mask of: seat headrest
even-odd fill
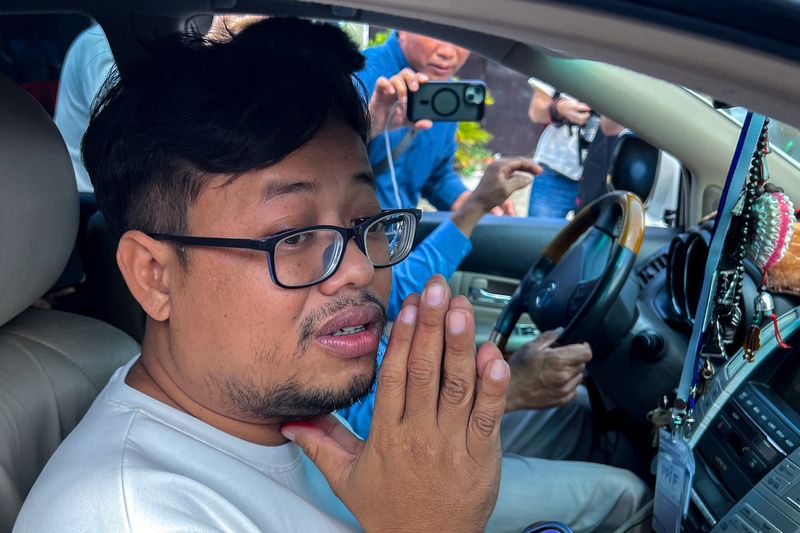
[[[72,165],[67,149],[57,128],[47,113],[31,96],[15,83],[0,75],[0,199],[0,248],[2,255],[0,262],[0,327],[28,307],[55,283],[63,269],[75,244],[79,214],[78,194]]]
[[[630,191],[638,196],[643,202],[647,203],[655,184],[658,173],[660,156],[660,150],[641,138],[631,133],[625,133],[620,137],[612,157],[609,174],[609,189]]]

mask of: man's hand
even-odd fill
[[[454,212],[453,221],[468,238],[481,217],[488,213],[500,215],[507,214],[515,214],[514,205],[508,197],[514,192],[530,184],[534,175],[541,173],[542,168],[530,159],[521,158],[501,159],[492,161],[475,190],[462,193],[456,200],[450,208]]]
[[[509,360],[512,374],[506,411],[525,409],[540,409],[564,405],[576,397],[576,387],[581,383],[585,366],[592,358],[591,350],[588,344],[576,344],[560,347],[551,347],[561,331],[549,331],[543,333],[535,340],[527,344],[514,353]]]
[[[367,531],[482,531],[495,504],[499,486],[501,453],[499,430],[509,383],[509,368],[494,345],[484,344],[475,354],[474,341],[474,320],[471,305],[460,295],[451,301],[448,285],[441,276],[435,276],[428,283],[421,297],[414,295],[407,298],[395,322],[380,371],[371,430],[368,441],[360,441],[331,415],[308,423],[292,423],[282,426],[284,435],[298,443],[327,479],[334,492],[347,506]]]
[[[566,97],[565,97],[558,100],[556,104],[557,115],[566,122],[580,126],[583,126],[589,118],[591,113],[591,108],[588,104]]]
[[[485,172],[483,177],[476,188],[470,196],[468,201],[475,203],[486,213],[498,206],[503,206],[513,192],[523,188],[531,183],[534,176],[542,172],[542,168],[530,159],[524,158],[515,158],[511,159],[499,159],[493,160]]]
[[[380,134],[387,126],[388,119],[388,130],[413,126],[418,130],[432,128],[432,120],[420,120],[413,124],[406,119],[406,112],[408,93],[417,91],[420,85],[428,81],[426,74],[416,73],[407,67],[400,72],[390,78],[379,77],[369,103],[369,112],[371,120],[370,133],[370,140]]]

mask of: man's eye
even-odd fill
[[[375,217],[378,213],[376,213],[371,215],[363,217],[360,217],[352,219],[352,225],[354,226],[358,225],[371,218]]]
[[[306,243],[313,238],[313,234],[310,232],[302,233],[290,236],[283,240],[281,244],[292,246],[298,246]]]

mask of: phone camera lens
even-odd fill
[[[458,110],[459,104],[459,100],[457,94],[452,90],[448,88],[437,90],[432,99],[432,109],[441,116],[447,117],[453,114]]]
[[[464,95],[465,101],[470,104],[480,104],[484,102],[485,95],[483,87],[476,85],[473,85],[466,87]]]

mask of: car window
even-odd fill
[[[487,166],[495,157],[532,157],[540,164],[545,165],[545,171],[532,186],[516,192],[511,197],[517,217],[536,216],[568,218],[584,205],[608,190],[609,165],[620,135],[633,135],[625,126],[595,112],[587,113],[584,125],[564,121],[559,127],[552,127],[538,117],[532,117],[534,92],[543,88],[547,98],[570,98],[542,81],[531,78],[472,52],[466,62],[454,77],[463,80],[478,79],[486,84],[488,92],[484,118],[479,122],[462,122],[458,124],[454,167],[464,184],[471,189],[477,186]],[[660,152],[656,185],[647,200],[647,223],[651,226],[670,226],[675,224],[679,198],[682,164],[667,152]],[[369,27],[366,47],[382,45],[391,37],[393,29]],[[436,210],[423,196],[418,206],[424,210]],[[348,25],[347,31],[352,35],[363,36],[362,29]]]
[[[770,119],[769,127],[769,138],[771,149],[781,152],[796,162],[800,163],[800,145],[800,130],[794,127],[774,119]],[[735,107],[721,110],[741,124],[744,120],[746,114],[748,110],[743,107]]]
[[[587,113],[585,123],[578,124],[574,115],[557,104],[551,108],[557,113],[560,108],[565,116],[556,116],[561,122],[554,124],[549,118],[545,121],[533,118],[534,92],[547,86],[547,98],[554,100],[567,100],[570,96],[560,94],[557,88],[548,86],[544,80],[534,80],[472,52],[461,68],[452,75],[453,79],[482,81],[487,86],[485,114],[481,122],[459,122],[455,130],[456,147],[453,156],[452,170],[466,189],[475,189],[492,159],[506,157],[533,157],[545,170],[530,186],[515,192],[509,200],[513,208],[505,211],[518,217],[535,216],[554,218],[570,218],[580,208],[609,190],[609,166],[620,136],[632,134],[624,126],[596,113]],[[653,226],[671,226],[676,220],[682,170],[681,162],[661,151],[658,162],[656,185],[646,198],[647,224]],[[61,42],[53,56],[49,85],[52,91],[46,106],[53,114],[59,67],[67,45],[89,22],[79,17],[64,28],[65,22],[60,22],[58,35]],[[395,33],[390,29],[342,22],[338,25],[363,49],[384,44]],[[434,204],[446,209],[450,204],[437,197],[435,191],[423,190],[416,206],[426,210],[435,210]],[[243,15],[222,16],[225,25],[234,30],[262,17]],[[91,191],[89,179],[81,180],[81,164],[77,156],[74,160],[80,191]],[[87,82],[93,88],[97,83]]]
[[[52,116],[55,111],[55,104],[61,66],[68,47],[79,33],[90,24],[90,19],[79,15],[12,15],[0,17],[0,73],[15,81],[28,91]]]

